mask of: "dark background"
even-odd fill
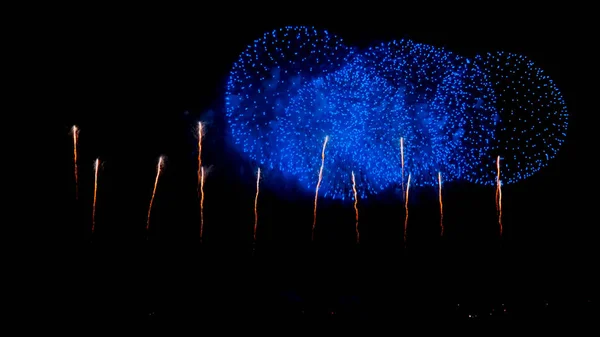
[[[474,29],[463,20],[429,20],[429,25],[419,24],[418,18],[402,19],[363,20],[358,14],[336,19],[293,19],[284,15],[242,16],[241,20],[208,11],[198,15],[165,17],[141,12],[125,14],[89,15],[54,22],[44,41],[60,63],[47,62],[54,74],[69,84],[56,83],[62,93],[58,113],[62,127],[54,130],[61,147],[53,150],[55,176],[48,217],[52,219],[40,232],[62,247],[74,247],[60,273],[57,266],[54,274],[75,276],[63,285],[72,304],[68,312],[93,321],[117,318],[193,322],[211,317],[323,317],[340,316],[399,320],[418,317],[453,318],[494,313],[493,317],[584,317],[591,305],[593,277],[592,258],[595,253],[594,189],[578,185],[590,162],[581,157],[582,111],[576,87],[582,79],[578,64],[581,37],[558,25],[547,28],[544,18],[499,16]],[[228,147],[223,118],[223,92],[230,66],[245,46],[269,30],[293,24],[312,25],[343,37],[348,44],[363,47],[373,42],[404,38],[445,47],[467,57],[497,49],[528,55],[553,78],[564,95],[570,111],[568,138],[558,157],[536,175],[523,182],[503,187],[504,235],[499,239],[493,188],[457,183],[444,185],[446,235],[440,239],[437,197],[435,189],[411,190],[408,247],[402,244],[403,202],[389,193],[360,203],[361,245],[354,245],[353,207],[320,199],[316,241],[311,244],[312,194],[281,194],[267,186],[260,193],[258,241],[254,253],[252,247],[254,167]],[[194,127],[199,119],[209,123],[204,143],[203,162],[214,167],[206,182],[204,245],[199,245],[199,212],[196,185],[197,153]],[[68,131],[73,124],[80,126],[79,151],[80,200],[75,203],[71,139]],[[153,186],[157,159],[162,153],[168,157],[157,191],[149,236],[145,230],[147,209]],[[90,234],[93,187],[93,162],[97,156],[104,162],[99,177],[96,232]]]

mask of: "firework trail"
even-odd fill
[[[314,208],[313,215],[312,237],[313,242],[314,240],[314,234],[316,225],[317,213],[317,206],[318,194],[320,186],[322,180],[323,168],[324,168],[325,152],[326,146],[330,136],[326,136],[324,140],[322,151],[322,161],[319,173],[318,183],[317,184],[315,192]]]
[[[356,223],[355,227],[356,233],[356,242],[360,244],[360,236],[358,224],[359,224],[359,214],[357,205],[358,201],[358,197],[357,192],[355,178],[354,172],[352,170],[352,176],[351,174],[352,180],[352,187],[354,195],[354,206]]]
[[[401,137],[400,140],[401,161],[401,178],[402,194],[404,197],[405,192],[404,187],[404,146],[403,137]]]
[[[164,156],[160,156],[159,159],[157,166],[157,172],[156,176],[153,190],[152,195],[149,206],[147,217],[147,224],[146,228],[147,232],[149,230],[150,222],[150,217],[153,204],[157,187],[160,175],[164,166]]]
[[[79,128],[75,125],[74,124],[71,130],[71,131],[73,138],[73,152],[74,158],[73,156],[74,164],[74,170],[75,184],[76,200],[78,200],[79,193],[78,190],[78,167],[77,162],[78,156],[77,151]]]
[[[256,188],[256,193],[254,203],[254,226],[253,239],[255,243],[256,241],[256,237],[258,220],[257,203],[258,205],[259,189],[261,171],[259,166],[257,173]]]
[[[409,174],[407,182],[406,192],[405,199],[405,213],[404,232],[404,242],[406,245],[407,238],[407,234],[408,214],[408,207],[409,193],[410,185],[411,175]]]
[[[498,156],[496,165],[497,169],[497,177],[496,181],[497,185],[496,192],[496,206],[498,215],[498,219],[500,235],[501,237],[503,233],[502,214],[502,192],[501,188],[500,171],[500,156]]]
[[[202,122],[198,122],[198,132],[197,136],[198,140],[198,173],[197,171],[198,179],[198,187],[200,187],[201,182],[203,178],[202,177],[203,173],[202,172],[202,140],[204,136],[204,126]],[[200,190],[199,188],[199,192],[200,194]]]
[[[444,234],[443,217],[444,217],[443,212],[442,192],[442,187],[441,172],[438,172],[438,185],[439,187],[438,192],[440,211],[440,220],[441,236],[445,235]]]
[[[93,235],[95,229],[96,215],[96,206],[97,196],[98,178],[98,174],[100,166],[100,162],[99,158],[97,158],[94,164],[95,175],[94,184],[93,208],[92,211],[92,233]]]
[[[204,180],[205,178],[204,173],[204,169],[202,165],[202,140],[204,136],[204,125],[202,122],[198,122],[198,129],[197,134],[198,142],[197,147],[198,145],[198,170],[197,175],[198,189],[200,205],[200,241],[202,241],[203,229],[204,216],[203,215],[204,191]]]
[[[203,238],[204,216],[204,187],[206,175],[206,170],[203,166],[201,169],[200,193],[201,197],[200,198],[200,218],[201,216],[200,223],[200,241],[201,243]]]

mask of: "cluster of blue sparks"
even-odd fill
[[[230,133],[237,148],[264,169],[275,170],[313,191],[318,181],[324,140],[328,136],[320,194],[336,199],[353,199],[351,174],[355,174],[358,193],[363,198],[406,182],[407,175],[411,175],[411,186],[437,186],[440,175],[444,182],[462,180],[487,185],[497,184],[497,157],[501,156],[503,184],[515,183],[532,175],[556,155],[566,136],[567,110],[561,94],[553,82],[542,70],[524,56],[501,52],[466,58],[444,49],[407,40],[392,41],[361,50],[347,46],[335,35],[309,27],[286,27],[266,33],[247,47],[234,64],[228,80],[226,92],[226,114]]]

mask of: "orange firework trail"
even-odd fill
[[[322,182],[322,175],[324,167],[325,153],[326,146],[330,136],[326,136],[324,140],[322,151],[322,162],[320,168],[318,181],[315,192],[314,208],[313,215],[312,237],[313,242],[314,240],[314,234],[316,225],[317,215],[317,206],[318,194],[321,182]]]
[[[157,166],[157,172],[156,176],[153,190],[152,195],[149,206],[147,217],[147,223],[146,230],[149,230],[150,222],[150,217],[153,204],[157,187],[160,175],[164,166],[164,156],[160,156],[159,159]]]
[[[200,204],[200,223],[201,221],[200,228],[200,240],[202,240],[203,230],[203,226],[204,218],[203,214],[204,192],[204,180],[205,178],[204,173],[204,169],[202,166],[202,140],[204,136],[204,126],[202,122],[198,122],[198,132],[197,136],[198,140],[198,173],[197,171],[198,179],[198,189]]]
[[[93,205],[92,214],[92,233],[93,235],[95,229],[96,215],[96,206],[97,196],[98,178],[98,174],[100,166],[100,162],[99,158],[97,158],[94,165],[95,172],[94,187]]]
[[[498,215],[498,219],[500,235],[501,237],[503,233],[502,214],[502,192],[501,188],[500,171],[500,156],[498,156],[496,165],[497,169],[497,177],[496,202],[496,206]]]
[[[404,153],[404,146],[403,137],[401,137],[400,140],[401,161],[401,179],[402,193],[404,197],[404,195]]]
[[[408,214],[408,207],[409,193],[411,176],[409,173],[407,184],[405,199],[405,213],[404,232],[404,242],[406,245],[407,238],[407,234]]]
[[[259,193],[259,188],[261,171],[259,166],[257,174],[256,187],[256,193],[254,203],[254,228],[253,237],[255,243],[256,241],[256,236],[258,220],[258,214],[257,209]]]
[[[356,223],[355,227],[356,235],[356,242],[359,243],[360,241],[360,236],[358,224],[359,224],[359,214],[357,205],[358,201],[358,199],[356,185],[354,172],[352,170],[352,176],[351,174],[352,182],[352,187],[354,195],[354,206]]]
[[[202,179],[202,149],[202,140],[204,136],[203,131],[204,133],[204,126],[202,122],[198,122],[198,132],[197,136],[198,140],[198,173],[197,171],[198,179],[198,186],[200,186]]]
[[[203,235],[204,219],[204,186],[206,175],[206,171],[204,167],[201,167],[200,193],[201,197],[200,198],[200,215],[201,219],[200,228],[200,241],[202,242]]]
[[[77,147],[79,130],[77,126],[73,124],[71,131],[73,138],[73,150],[74,158],[73,156],[74,164],[74,170],[75,184],[76,200],[78,200],[78,194],[79,196],[78,187],[78,173],[77,156],[78,158],[77,151]]]
[[[443,217],[443,211],[442,192],[442,187],[441,172],[438,172],[438,185],[439,187],[438,192],[440,211],[440,220],[441,236],[445,235],[444,234]]]

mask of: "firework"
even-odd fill
[[[411,175],[410,173],[407,180],[407,184],[405,198],[405,212],[404,231],[404,242],[406,245],[407,237],[407,231],[408,217],[409,213],[408,208],[409,192],[410,188]]]
[[[147,223],[146,228],[147,232],[149,230],[150,222],[150,217],[154,200],[158,183],[160,175],[161,175],[164,165],[164,161],[165,157],[160,155],[159,160],[157,166],[157,171],[153,190],[152,195],[149,206],[147,217]]]
[[[327,145],[330,136],[326,136],[324,140],[321,158],[322,156],[322,162],[320,168],[318,182],[315,191],[314,207],[313,216],[312,236],[312,240],[314,240],[314,234],[316,225],[317,215],[317,203],[319,190],[322,180],[324,166],[325,154],[326,145]]]
[[[356,236],[356,242],[360,244],[360,239],[359,226],[358,228],[359,222],[359,214],[357,204],[358,206],[358,195],[356,187],[356,184],[354,172],[353,170],[351,174],[352,182],[352,187],[354,196],[354,200],[355,220],[356,222],[355,226]]]
[[[405,193],[404,184],[404,140],[402,136],[400,139],[400,144],[401,164],[401,180],[402,192],[403,198]]]
[[[204,136],[204,125],[202,122],[198,122],[197,134],[198,142],[198,163],[199,169],[198,174],[200,174],[200,168],[202,165],[201,155],[202,153],[202,140]]]
[[[73,125],[71,132],[73,139],[73,154],[74,168],[75,186],[75,190],[76,200],[78,200],[79,196],[78,174],[78,163],[77,165],[78,155],[77,150],[78,144],[78,140],[79,130],[77,126]]]
[[[440,222],[441,236],[445,235],[444,234],[444,232],[443,217],[444,217],[443,210],[442,191],[442,187],[441,172],[438,172],[438,195],[440,211]]]
[[[204,219],[204,187],[206,176],[207,170],[203,167],[201,167],[200,194],[200,218],[201,216],[200,223],[200,241],[202,242],[203,237]]]
[[[97,198],[98,178],[98,174],[100,166],[100,160],[101,159],[97,158],[94,164],[95,177],[94,180],[94,192],[93,199],[92,220],[92,234],[93,234],[95,230],[96,216],[96,206]]]
[[[204,220],[203,208],[204,200],[204,183],[205,175],[204,169],[202,165],[202,142],[204,135],[204,125],[202,122],[198,122],[197,134],[198,142],[197,147],[198,145],[198,166],[197,177],[198,189],[200,205],[200,241],[202,241],[203,230]]]
[[[496,186],[497,184],[496,193],[496,205],[498,217],[499,231],[501,237],[503,233],[502,214],[502,192],[501,188],[500,169],[500,156],[498,156],[497,158],[496,165],[497,171]]]
[[[261,172],[260,167],[259,167],[257,172],[256,187],[256,193],[254,203],[254,227],[253,238],[254,242],[256,242],[256,238],[258,219],[258,214],[257,209],[259,193],[259,188]]]

